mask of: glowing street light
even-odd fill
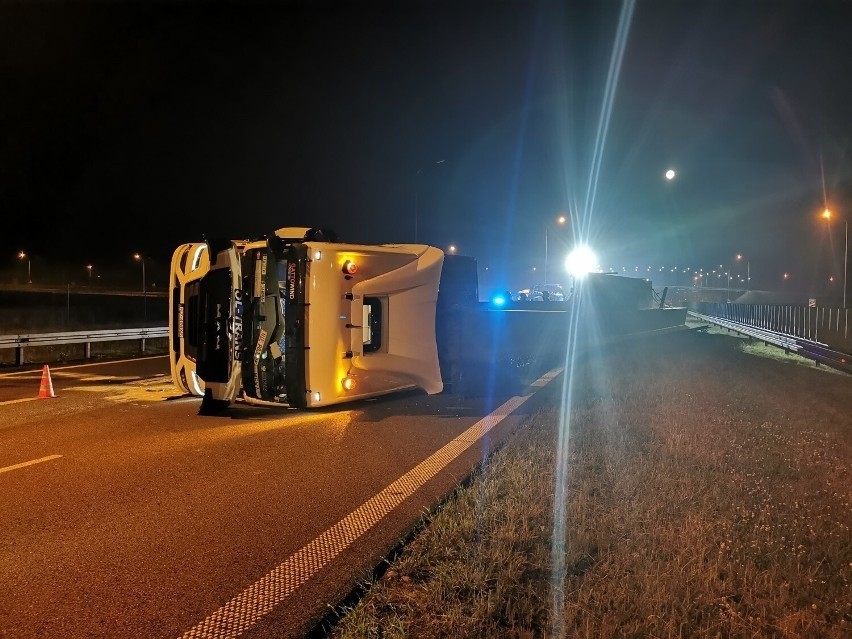
[[[665,173],[665,178],[669,181],[675,180],[676,174],[677,176],[676,171],[670,168]]]
[[[92,274],[93,266],[92,264],[87,264],[86,267],[88,274],[89,284],[91,285]]]
[[[25,259],[27,260],[28,276],[27,281],[28,279],[28,284],[32,284],[31,275],[31,260],[29,256],[25,251],[21,250],[17,255],[18,259],[22,261]]]
[[[455,245],[450,245],[448,248],[448,252],[452,254],[456,253],[456,249],[457,250]]]
[[[750,260],[746,260],[747,264],[747,276],[746,281],[747,287],[747,291],[750,291]],[[743,255],[738,253],[736,257],[737,261],[742,261],[743,257]]]
[[[135,253],[133,256],[134,260],[141,262],[142,268],[142,282],[143,304],[143,318],[146,323],[147,321],[147,295],[146,282],[145,265],[146,257],[139,253]]]
[[[545,244],[544,267],[544,284],[547,285],[548,283],[548,241],[549,229],[550,225],[546,223],[545,228]],[[565,224],[567,220],[566,216],[560,214],[555,220],[557,224],[561,226]]]
[[[847,273],[848,255],[848,219],[844,217],[845,229],[845,238],[844,261],[843,284],[843,308],[846,308]],[[821,215],[829,223],[832,217],[832,213],[828,207],[826,207]]]

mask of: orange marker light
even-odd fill
[[[350,260],[346,260],[343,265],[342,269],[345,274],[349,275],[353,275],[357,272],[358,268],[356,264]]]
[[[341,382],[344,390],[348,391],[352,390],[355,386],[355,380],[350,377],[345,377]]]

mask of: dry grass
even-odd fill
[[[557,479],[559,410],[540,411],[507,447],[494,456],[471,485],[458,491],[359,605],[355,606],[333,632],[335,637],[847,637],[852,635],[852,472],[852,378],[746,355],[738,350],[739,341],[716,335],[687,334],[620,353],[598,356],[580,367],[584,378],[576,387],[565,452],[567,473],[563,492]],[[564,523],[564,556],[554,526],[555,498],[567,495],[557,520]]]

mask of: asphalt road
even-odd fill
[[[305,412],[247,407],[230,408],[223,416],[198,416],[198,399],[179,397],[168,378],[165,356],[142,360],[50,368],[56,399],[36,399],[42,369],[0,375],[0,637],[301,637],[368,573],[432,504],[447,494],[490,450],[516,428],[525,415],[556,396],[561,376],[539,392],[512,399],[496,391],[491,398],[409,393],[330,410]]]

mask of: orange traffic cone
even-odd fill
[[[48,365],[44,365],[38,397],[39,398],[52,398],[56,397],[53,387]]]

